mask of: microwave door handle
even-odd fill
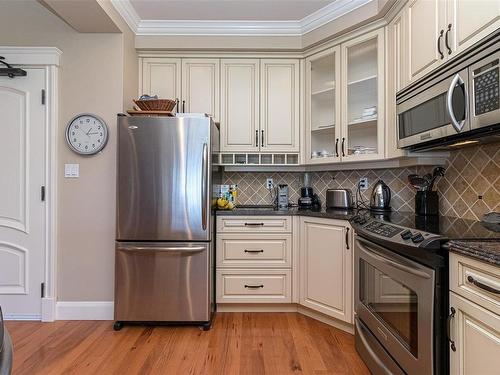
[[[447,103],[446,107],[451,120],[452,125],[457,132],[461,132],[464,126],[467,117],[467,113],[468,99],[467,89],[463,80],[458,73],[454,77],[451,83],[447,93]],[[466,115],[464,120],[458,121],[455,116],[452,99],[453,93],[457,85],[457,84],[464,85],[464,94],[465,98],[464,103]]]

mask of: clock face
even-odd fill
[[[104,121],[95,115],[87,114],[81,114],[72,119],[68,124],[66,131],[66,139],[71,149],[77,153],[84,155],[92,155],[102,150],[106,145],[108,137],[108,131],[107,126]]]

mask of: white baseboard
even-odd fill
[[[24,315],[18,314],[5,314],[3,317],[5,321],[40,321],[42,316],[38,315],[28,314]]]
[[[58,301],[56,305],[56,320],[113,320],[114,316],[114,305],[113,301]]]

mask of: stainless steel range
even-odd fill
[[[354,217],[351,223],[355,230],[355,325],[356,349],[370,369],[375,374],[446,374],[448,370],[448,350],[446,336],[446,321],[448,305],[448,290],[447,253],[441,246],[445,238],[438,234],[407,227],[390,222],[390,218],[398,215],[378,216],[366,214]]]

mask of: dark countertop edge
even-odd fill
[[[215,210],[216,216],[300,216],[324,218],[344,220],[348,221],[357,214],[355,210],[333,210],[329,211],[323,210],[301,210],[296,208],[292,208],[287,210],[261,209],[239,208],[232,210]]]
[[[497,266],[500,266],[500,241],[497,239],[487,239],[479,240],[473,239],[469,240],[465,239],[463,240],[452,240],[447,243],[448,250],[451,252],[466,256],[490,264]],[[486,249],[482,248],[474,244],[481,243],[488,243],[490,242],[493,244],[497,244],[499,250],[498,251]]]

